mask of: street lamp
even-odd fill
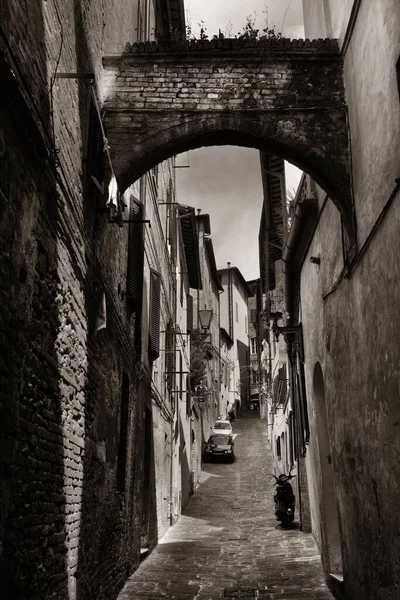
[[[209,329],[211,322],[213,314],[213,310],[204,309],[198,311],[198,315],[201,327],[202,327],[204,333]]]

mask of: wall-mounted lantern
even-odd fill
[[[204,333],[209,329],[211,322],[213,314],[213,310],[203,309],[198,311],[199,321]]]

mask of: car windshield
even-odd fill
[[[217,436],[212,436],[208,439],[210,444],[221,445],[227,445],[231,443],[231,436],[225,435],[215,435]]]
[[[214,428],[215,429],[230,429],[230,423],[228,422],[223,422],[219,421],[215,423]]]

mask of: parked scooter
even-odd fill
[[[274,474],[276,490],[274,495],[275,507],[275,514],[278,521],[280,521],[282,526],[286,527],[290,526],[294,519],[295,511],[295,498],[291,484],[289,482],[293,477],[289,471],[289,475],[281,474],[277,477]]]

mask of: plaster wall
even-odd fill
[[[321,465],[319,451],[317,414],[314,397],[313,382],[314,367],[317,361],[321,364],[323,372],[325,375],[326,362],[329,358],[330,332],[324,321],[324,303],[322,296],[334,286],[342,260],[341,230],[339,213],[330,200],[323,206],[322,199],[322,194],[319,193],[319,208],[323,209],[318,226],[304,262],[301,275],[301,299],[300,318],[303,324],[305,368],[305,379],[310,429],[310,437],[306,455],[306,461],[312,530],[321,552],[326,571],[329,571],[327,545],[324,535],[324,524],[325,518],[323,502]],[[319,256],[321,260],[320,265],[309,262],[310,256]],[[326,394],[327,406],[334,391],[329,389]],[[339,313],[336,324],[329,326],[343,327]],[[342,349],[346,354],[348,350]]]
[[[222,331],[220,335],[221,373],[220,412],[224,417],[227,417],[227,413],[235,406],[235,395],[233,391],[232,373],[233,368],[232,342]]]
[[[232,337],[234,341],[232,348],[232,357],[234,364],[234,381],[232,389],[237,390],[236,396],[236,400],[243,408],[243,403],[249,399],[250,388],[249,373],[249,351],[248,318],[247,293],[237,275],[234,268],[230,269],[231,277],[231,285],[232,293],[230,299],[228,294],[229,280],[229,268],[219,271],[224,292],[221,296],[220,300],[221,312],[221,326],[229,332],[229,311],[231,311],[231,317],[233,326]],[[229,309],[229,302],[232,303]]]
[[[400,41],[397,33],[400,27],[400,11],[397,3],[392,0],[383,0],[379,2],[360,2],[353,29],[348,31],[349,41],[343,58],[346,102],[349,108],[349,121],[351,141],[353,185],[359,246],[364,242],[379,214],[389,197],[399,176],[400,148],[400,113],[399,92],[396,71],[396,64],[400,55]],[[322,16],[325,10],[332,22],[332,36],[338,38],[341,47],[348,27],[353,0],[338,3],[334,1],[316,3],[311,0],[303,0],[306,36],[317,37],[329,35],[322,25]]]
[[[398,529],[399,513],[397,509],[398,485],[398,424],[399,420],[398,397],[399,353],[397,332],[400,326],[398,314],[393,308],[399,301],[397,284],[400,270],[396,252],[400,220],[397,191],[389,210],[349,279],[344,280],[323,299],[318,296],[329,291],[329,274],[327,268],[337,245],[321,221],[310,252],[321,251],[321,265],[318,275],[306,258],[302,273],[302,310],[305,335],[308,402],[312,402],[311,369],[317,360],[321,363],[326,385],[326,399],[342,536],[343,565],[346,591],[349,598],[396,598],[399,593],[399,551],[394,532]],[[393,190],[395,178],[399,176],[400,110],[395,66],[400,52],[398,32],[400,13],[398,3],[387,0],[377,3],[361,2],[344,57],[344,71],[352,147],[353,179],[359,247],[363,244]],[[315,532],[318,537],[318,504],[319,474],[314,461],[314,468],[308,468]],[[315,436],[311,435],[307,459],[309,465],[317,452]],[[343,8],[331,3],[332,15]],[[315,429],[315,419],[311,409],[311,430]],[[335,20],[343,19],[337,14]]]
[[[355,0],[344,0],[339,3],[334,0],[320,0],[318,3],[313,0],[303,0],[303,11],[305,31],[305,36],[310,39],[319,38],[337,38],[341,46],[345,35],[353,5],[356,4]]]
[[[396,564],[399,559],[395,532],[400,515],[395,507],[398,494],[397,461],[399,409],[395,400],[398,396],[399,359],[397,337],[392,335],[400,326],[398,314],[392,308],[399,302],[397,281],[400,274],[400,267],[392,250],[395,246],[400,223],[400,213],[395,203],[392,207],[390,218],[385,220],[363,258],[349,280],[343,280],[335,287],[336,277],[341,265],[340,226],[339,214],[328,200],[303,266],[301,280],[301,317],[304,329],[305,371],[310,423],[310,440],[306,456],[313,531],[321,549],[324,565],[328,567],[328,553],[325,538],[321,467],[313,386],[313,370],[317,361],[321,364],[325,383],[326,406],[340,526],[344,577],[347,596],[355,600],[362,597],[378,599],[397,597],[399,584]],[[320,266],[310,263],[309,256],[318,254],[322,257]],[[381,560],[389,554],[391,561]]]

